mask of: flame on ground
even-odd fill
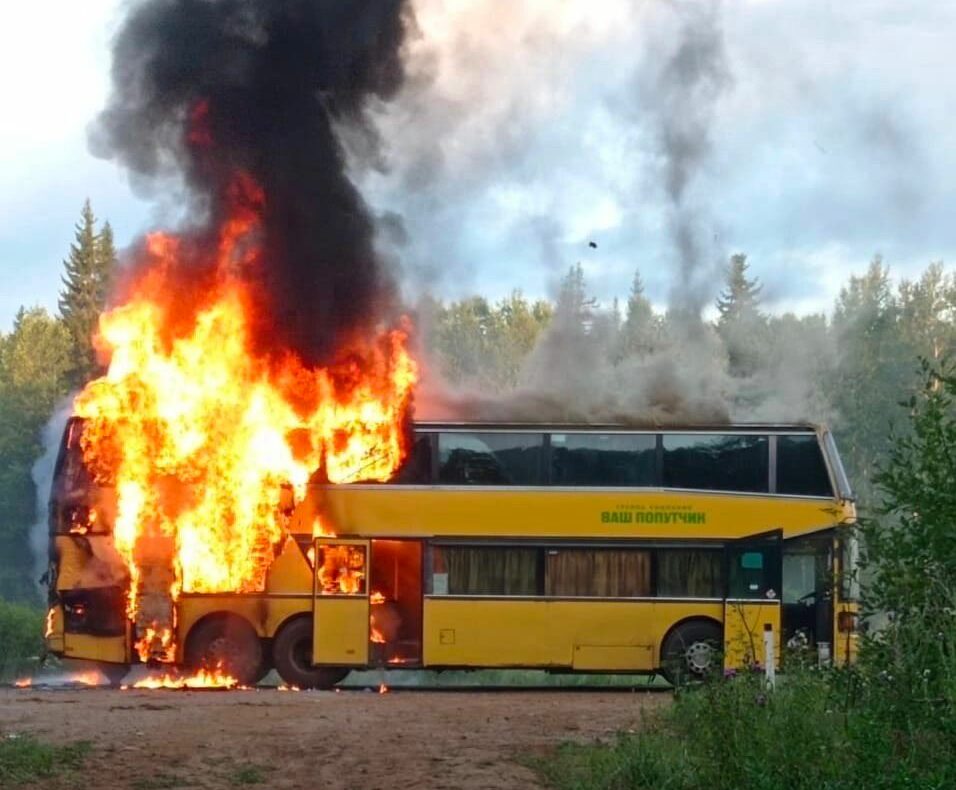
[[[328,481],[387,480],[395,473],[407,450],[406,430],[417,368],[407,349],[408,329],[382,330],[376,338],[354,339],[330,367],[309,367],[291,351],[265,353],[253,348],[251,329],[258,307],[254,282],[268,270],[259,235],[265,196],[248,176],[239,175],[229,193],[231,216],[220,228],[216,248],[197,264],[198,243],[192,238],[155,233],[147,238],[143,265],[126,301],[101,317],[96,345],[110,360],[107,374],[87,385],[75,402],[75,413],[85,419],[81,448],[97,482],[114,486],[118,500],[112,535],[131,575],[126,612],[136,626],[139,659],[175,660],[175,603],[181,593],[255,592],[263,590],[266,574],[287,527],[288,511],[279,506],[284,486],[300,497],[317,469]],[[196,271],[195,283],[183,273]]]
[[[28,688],[36,686],[63,686],[70,685],[93,686],[108,685],[108,680],[104,675],[95,670],[84,671],[35,677],[24,677],[16,680],[13,684],[16,688]]]
[[[140,679],[131,686],[122,686],[123,689],[131,688],[138,689],[230,689],[240,688],[238,680],[219,669],[208,670],[200,669],[193,675],[183,675],[175,673],[165,673]]]

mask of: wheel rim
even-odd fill
[[[701,676],[709,672],[712,668],[716,653],[714,646],[707,642],[699,641],[690,645],[685,652],[685,659],[688,670],[693,674],[697,676]]]

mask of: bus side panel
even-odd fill
[[[779,600],[765,601],[744,601],[728,600],[725,605],[724,628],[724,667],[728,669],[738,669],[757,664],[763,665],[765,658],[764,637],[765,625],[771,625],[775,639],[775,665],[780,666],[782,633],[781,628],[781,609]]]
[[[272,638],[283,622],[296,615],[312,613],[312,594],[276,596],[256,593],[247,595],[207,594],[183,595],[178,603],[178,634],[177,645],[179,650],[178,661],[183,661],[182,652],[189,632],[199,620],[208,615],[227,613],[237,616],[249,622],[261,638]]]
[[[722,617],[722,604],[718,602],[674,602],[587,600],[476,599],[429,597],[424,603],[424,661],[426,666],[548,667],[600,671],[650,671],[658,667],[660,641],[674,623],[691,616],[711,617],[719,622]]]
[[[67,633],[64,640],[64,658],[81,659],[110,663],[123,664],[129,663],[129,657],[127,648],[128,640],[126,635],[113,637],[93,636],[88,635]]]
[[[369,605],[367,597],[351,596],[324,596],[315,598],[315,612],[313,626],[313,663],[317,665],[338,666],[366,666],[369,658]]]

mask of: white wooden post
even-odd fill
[[[767,622],[764,626],[764,660],[766,685],[769,690],[773,690],[775,686],[775,638],[772,625]]]

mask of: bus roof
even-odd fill
[[[827,430],[824,425],[805,422],[779,423],[749,422],[727,423],[684,423],[678,424],[624,423],[572,423],[550,422],[464,421],[414,420],[414,427],[428,431],[447,429],[551,431],[618,431],[679,432],[760,433],[777,432],[815,432]]]

